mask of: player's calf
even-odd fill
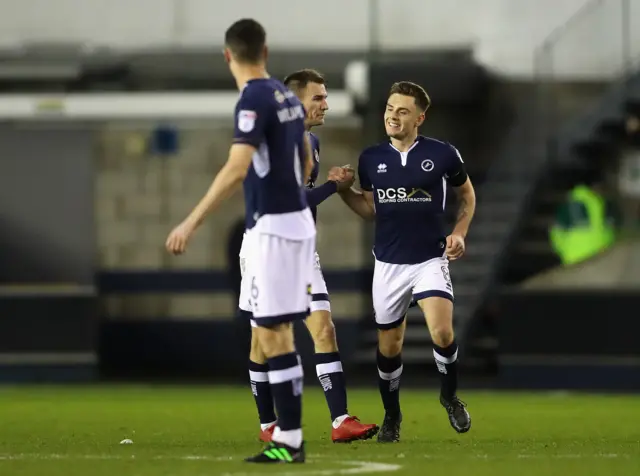
[[[448,344],[442,346],[434,343],[434,358],[441,377],[441,389],[440,402],[447,411],[450,423],[456,432],[461,433],[467,432],[471,426],[471,419],[464,403],[457,398],[458,375],[458,362],[457,358],[458,352],[458,346],[455,340],[452,339],[452,332],[446,334],[446,339],[451,339]],[[447,340],[435,338],[441,344],[445,344]]]
[[[260,424],[260,433],[259,440],[266,442],[271,441],[271,436],[275,428],[277,419],[275,412],[272,393],[268,375],[269,367],[267,363],[259,364],[250,359],[249,365],[250,383],[253,396],[257,407]]]
[[[362,424],[357,417],[350,416],[348,412],[346,385],[342,364],[337,344],[335,329],[329,309],[329,302],[318,300],[315,295],[311,307],[325,304],[325,309],[316,308],[307,319],[306,323],[314,343],[315,350],[316,370],[319,381],[324,393],[331,414],[332,426],[331,438],[334,443],[346,443],[358,440],[364,440],[372,438],[378,432],[378,426],[374,424]]]
[[[384,408],[386,413],[396,415],[400,413],[400,399],[399,401],[400,380],[403,369],[403,365],[401,353],[404,335],[405,323],[400,326],[392,329],[379,330],[378,334],[379,340],[376,358],[379,377],[379,388]]]
[[[440,375],[441,384],[440,401],[447,412],[450,423],[456,432],[461,433],[467,432],[471,426],[471,419],[464,403],[457,397],[458,379],[458,346],[454,338],[453,323],[453,304],[451,300],[441,297],[429,297],[419,301],[420,306],[424,312],[434,346],[433,351],[434,359]]]
[[[250,384],[258,412],[260,424],[260,433],[259,440],[266,442],[270,442],[276,425],[276,417],[271,389],[268,376],[269,368],[266,357],[260,347],[255,328],[252,328],[251,343],[249,361],[249,370]]]
[[[306,324],[314,343],[315,353],[316,371],[319,382],[324,392],[334,426],[338,425],[348,416],[346,386],[341,359],[338,350],[335,329],[330,312],[326,310],[316,310],[306,319]]]
[[[257,334],[261,348],[268,359],[269,371],[268,376],[278,417],[278,424],[274,432],[272,441],[294,448],[300,448],[302,444],[301,416],[303,379],[303,371],[299,357],[295,351],[293,340],[293,332],[291,324],[280,324],[270,328],[257,328]]]
[[[400,441],[400,426],[402,419],[399,396],[400,382],[403,366],[401,353],[405,327],[404,320],[398,327],[389,329],[380,329],[378,334],[379,340],[377,355],[377,364],[379,376],[379,389],[385,411],[385,416],[378,437],[378,441],[383,443]]]

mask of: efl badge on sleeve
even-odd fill
[[[246,133],[250,132],[254,129],[256,120],[257,119],[257,115],[255,111],[245,110],[240,110],[238,114],[238,129],[242,132]]]

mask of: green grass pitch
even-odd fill
[[[308,456],[308,464],[256,466],[243,463],[242,459],[257,452],[262,446],[257,440],[257,418],[249,388],[213,387],[119,386],[72,387],[0,387],[0,476],[184,476],[277,474],[284,475],[317,475],[368,474],[472,476],[581,475],[640,475],[640,398],[632,396],[474,392],[461,392],[474,420],[470,433],[458,436],[451,428],[434,391],[402,390],[404,419],[401,443],[381,446],[376,440],[336,446],[329,441],[330,421],[322,393],[315,387],[308,386],[304,398],[304,425]],[[381,422],[382,412],[377,390],[358,390],[350,391],[350,410],[364,421]],[[134,440],[132,445],[120,445],[124,438]]]

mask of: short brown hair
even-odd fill
[[[263,53],[266,42],[266,34],[265,30],[261,24],[255,20],[251,19],[242,19],[237,21],[228,28],[225,34],[225,44],[231,51],[235,57],[239,62],[253,64],[260,62],[263,58]]]
[[[424,88],[415,83],[407,81],[401,81],[393,84],[390,89],[389,96],[396,94],[412,97],[414,98],[416,106],[424,112],[427,111],[431,103],[430,98]]]
[[[294,92],[297,93],[305,88],[310,83],[314,83],[323,85],[326,83],[323,75],[315,69],[303,69],[288,75],[283,81],[285,85]]]

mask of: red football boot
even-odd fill
[[[357,417],[349,416],[342,422],[338,428],[332,428],[332,441],[335,443],[347,443],[358,440],[366,440],[372,438],[378,432],[379,428],[376,424],[362,424]]]
[[[270,426],[263,430],[261,428],[259,439],[263,442],[268,443],[272,441],[272,437],[274,432],[277,425],[278,424],[274,423],[270,425]]]

